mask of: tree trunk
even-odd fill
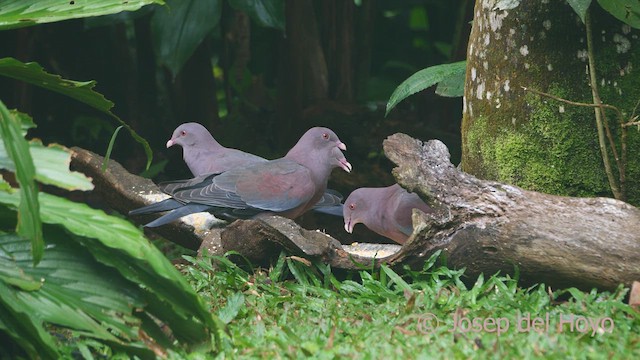
[[[324,54],[320,42],[315,12],[311,0],[289,0],[285,2],[286,22],[286,36],[282,41],[281,54],[278,71],[278,89],[277,108],[280,118],[284,122],[278,127],[282,130],[276,134],[282,137],[276,140],[280,143],[288,143],[295,134],[302,133],[306,126],[303,120],[303,111],[307,106],[326,99],[328,95],[328,72]]]
[[[533,190],[561,195],[588,196],[611,194],[600,151],[593,108],[573,106],[523,90],[524,87],[541,91],[569,100],[586,103],[593,103],[588,70],[586,27],[565,1],[547,1],[521,0],[514,9],[498,10],[495,0],[477,0],[473,25],[469,41],[462,130],[463,150],[462,169],[481,178],[501,181]],[[620,22],[593,2],[591,6],[592,29],[598,89],[603,102],[617,106],[629,117],[633,112],[640,97],[640,77],[634,74],[633,66],[640,55],[639,32]],[[640,204],[640,162],[638,156],[629,156],[631,162],[626,166],[627,198],[632,204]],[[620,154],[621,127],[613,112],[607,111],[608,122]],[[640,149],[640,137],[636,131],[630,131],[627,140],[629,154],[637,154]],[[609,155],[616,181],[620,179],[610,147]]]
[[[330,98],[339,102],[350,103],[354,101],[354,73],[353,58],[355,54],[355,34],[354,32],[355,4],[350,1],[322,1],[321,17],[325,20],[322,22],[324,52],[328,69],[329,81]],[[371,38],[371,34],[367,33],[368,40]]]

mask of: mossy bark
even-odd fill
[[[571,101],[593,103],[587,68],[587,47],[585,27],[566,1],[547,1],[521,0],[514,9],[496,10],[496,0],[477,0],[468,49],[468,60],[462,126],[463,153],[462,169],[479,177],[514,184],[524,188],[553,194],[576,196],[611,195],[600,152],[593,108],[572,106],[525,91],[523,87],[539,90]],[[640,32],[625,25],[604,11],[594,2],[591,10],[594,39],[594,50],[598,87],[603,102],[619,107],[628,118],[633,113],[640,96],[640,79],[634,66],[640,62]],[[640,137],[636,129],[630,129],[627,141],[629,162],[626,171],[628,202],[640,205],[640,158],[634,155],[640,151]],[[620,149],[620,129],[618,121],[613,112],[607,112],[608,123]]]

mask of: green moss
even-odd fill
[[[586,50],[584,27],[567,21],[559,3],[551,11],[544,5],[531,3],[532,9],[540,15],[524,18],[504,18],[501,38],[491,39],[492,48],[505,50],[506,56],[501,52],[472,52],[468,60],[475,76],[467,81],[466,108],[462,126],[463,142],[463,169],[481,178],[496,180],[543,192],[571,196],[613,196],[604,170],[593,108],[573,106],[552,99],[521,91],[521,86],[541,90],[567,100],[588,103],[593,103],[588,74],[584,71],[587,62],[577,56]],[[597,80],[600,96],[604,103],[615,105],[625,113],[625,122],[630,118],[640,99],[640,39],[636,30],[623,30],[620,22],[607,14],[594,12],[593,17]],[[640,206],[640,132],[629,128],[627,139],[626,190],[628,203]],[[607,119],[619,153],[621,134],[620,121],[613,111],[606,111]],[[615,179],[618,180],[618,170],[612,151],[608,149]],[[475,94],[480,83],[485,92],[494,94],[492,99]],[[483,37],[471,37],[475,49],[483,47]],[[620,51],[620,46],[626,39],[631,43],[626,52]],[[524,29],[529,35],[508,32],[513,29]],[[509,90],[503,90],[504,81],[509,81]],[[528,46],[528,54],[520,52],[521,47]],[[548,20],[552,27],[544,26],[542,20]]]
[[[487,121],[486,117],[480,116],[474,119],[473,126],[469,126],[466,135],[466,141],[463,142],[468,146],[465,150],[468,162],[486,164],[492,164],[493,155],[489,154],[483,154],[483,150],[484,139],[490,138],[487,129]],[[494,172],[485,168],[484,174],[475,174],[478,176],[485,178],[492,178],[491,175]]]
[[[545,151],[546,156],[536,157],[541,161],[545,161],[549,164],[557,167],[558,175],[555,179],[564,190],[555,193],[560,194],[582,196],[600,194],[608,191],[608,187],[597,140],[593,109],[564,105],[564,113],[559,113],[560,104],[554,101],[545,101],[534,95],[530,95],[529,101],[536,110],[531,115],[530,121],[526,125],[524,132]],[[551,92],[561,97],[568,97],[565,92],[552,85]]]
[[[592,121],[591,109],[564,107],[564,112],[560,112],[560,107],[556,102],[543,100],[535,95],[527,95],[527,103],[536,110],[525,124],[511,124],[496,131],[491,129],[487,117],[477,117],[468,134],[468,154],[478,158],[475,160],[487,165],[484,169],[487,176],[503,182],[514,184],[532,190],[562,195],[585,196],[603,193],[608,189],[597,146],[597,136]],[[585,119],[585,124],[576,124],[571,120],[577,118]],[[494,141],[485,141],[492,137]],[[555,94],[562,91],[555,89]]]
[[[523,134],[515,133],[501,135],[496,142],[496,163],[499,164],[498,169],[498,177],[505,182],[514,183],[526,188],[533,190],[558,193],[561,189],[554,183],[558,176],[558,167],[553,164],[543,163],[541,158],[544,153],[539,150],[529,137]]]

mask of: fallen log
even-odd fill
[[[339,241],[319,231],[305,230],[289,219],[276,216],[267,216],[257,220],[237,221],[226,227],[227,223],[206,213],[199,213],[183,217],[178,221],[153,229],[145,229],[145,233],[158,235],[170,241],[187,248],[214,255],[222,255],[231,250],[238,252],[256,264],[268,263],[272,257],[277,257],[281,250],[285,249],[293,254],[324,260],[336,268],[354,269],[372,265],[372,259],[381,258],[397,252],[400,246],[389,244],[354,244],[347,246],[341,246]],[[103,157],[85,149],[72,147],[71,168],[93,178],[95,192],[106,206],[125,215],[131,210],[168,198],[152,181],[130,173],[114,160],[109,161],[106,170],[102,171]],[[130,218],[136,223],[143,224],[153,220],[158,214]]]
[[[392,171],[398,182],[408,190],[415,192],[437,210],[432,214],[414,214],[414,233],[400,251],[385,260],[392,264],[404,263],[411,264],[421,263],[434,251],[442,249],[450,267],[466,267],[468,275],[503,273],[513,273],[517,266],[522,280],[560,287],[615,289],[621,282],[628,286],[635,280],[640,279],[640,210],[624,202],[608,198],[578,198],[549,195],[491,181],[485,181],[460,171],[450,163],[448,148],[437,139],[423,143],[403,134],[395,134],[384,141],[384,150],[387,157],[398,166]]]
[[[596,288],[613,290],[621,283],[628,285],[640,278],[640,210],[623,202],[607,198],[570,198],[539,193],[492,181],[484,181],[462,172],[451,164],[446,146],[437,139],[423,143],[403,134],[395,134],[384,141],[385,155],[397,165],[393,171],[398,183],[409,190],[417,193],[437,211],[428,215],[414,209],[414,232],[404,245],[372,244],[341,245],[339,241],[321,232],[302,229],[293,221],[276,216],[264,216],[258,219],[237,221],[223,228],[211,215],[195,214],[154,230],[170,241],[220,255],[233,249],[257,264],[271,261],[284,249],[291,254],[323,261],[335,268],[355,269],[383,263],[419,267],[436,251],[441,250],[447,260],[448,266],[467,269],[466,274],[473,277],[481,273],[492,274],[497,272],[513,274],[518,268],[521,279],[529,283],[544,283],[556,288],[573,286],[584,289]],[[157,201],[161,193],[150,181],[130,174],[112,160],[106,173],[99,172],[102,157],[74,147],[73,166],[93,177],[97,192],[103,193],[108,206],[122,212]],[[133,219],[145,223],[149,218]],[[211,229],[213,223],[219,228]]]
[[[72,147],[71,168],[91,177],[95,186],[94,191],[108,207],[126,215],[130,210],[159,201],[168,197],[160,191],[156,185],[150,180],[130,173],[114,160],[110,160],[104,172],[101,168],[104,158],[90,151],[77,147]],[[198,249],[202,241],[210,232],[204,225],[191,224],[187,221],[179,221],[157,229],[155,233],[180,245],[190,249]],[[138,223],[145,223],[154,219],[154,216],[142,216],[135,219]],[[202,223],[206,222],[207,216],[195,217]]]

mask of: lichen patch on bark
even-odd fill
[[[587,48],[584,25],[566,2],[525,0],[518,2],[516,7],[506,10],[496,9],[496,0],[476,0],[474,23],[469,40],[467,59],[467,78],[463,103],[462,144],[462,169],[482,178],[507,182],[530,189],[557,194],[589,196],[610,194],[599,151],[593,109],[576,107],[524,92],[522,87],[532,88],[574,101],[592,103],[587,66]],[[600,95],[605,103],[616,105],[629,117],[640,99],[640,77],[634,74],[634,64],[640,60],[640,31],[624,25],[603,10],[591,12],[594,27],[595,41],[594,47]],[[627,169],[628,200],[636,205],[640,202],[640,133],[630,130],[627,142],[629,163]],[[614,135],[619,138],[618,120],[608,111],[608,121]],[[596,3],[592,8],[599,9]]]

